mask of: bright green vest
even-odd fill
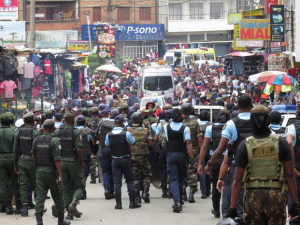
[[[248,164],[245,170],[243,178],[244,188],[279,188],[284,191],[285,187],[284,176],[284,168],[283,164],[279,160],[279,135],[271,134],[269,137],[261,139],[257,139],[252,136],[247,138],[245,143],[246,143],[248,158]]]

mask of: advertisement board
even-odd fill
[[[284,42],[285,40],[284,29],[285,31],[284,18],[284,5],[271,5],[270,8],[270,13],[271,31],[271,36],[270,40],[274,42]]]
[[[261,9],[257,9],[245,11],[243,12],[243,16],[264,16],[264,8],[259,8]]]
[[[71,40],[70,42],[69,40],[69,50],[72,51],[89,51],[89,41],[75,41]]]
[[[248,20],[241,20],[240,23],[240,39],[243,40],[270,40],[270,20],[266,19],[252,19]]]
[[[241,13],[229,13],[228,18],[228,24],[239,24],[239,21],[242,20],[243,17]]]
[[[3,0],[1,1],[0,2],[0,20],[18,20],[18,0]]]
[[[278,5],[278,0],[267,0],[267,3],[266,10],[267,8],[266,13],[269,14],[270,14],[270,6],[273,5]]]
[[[26,42],[25,21],[15,21],[17,22],[9,21],[0,21],[0,38],[3,39],[3,45],[10,44],[26,43]]]
[[[115,58],[115,30],[111,29],[110,30],[108,26],[102,26],[97,28],[98,39],[97,40],[97,50],[98,58]]]
[[[234,27],[234,45],[233,49],[236,50],[246,50],[246,46],[245,48],[244,43],[240,43],[244,41],[240,41],[240,31],[239,24],[235,24]]]

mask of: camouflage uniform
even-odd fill
[[[148,158],[149,150],[147,142],[147,140],[152,140],[151,134],[149,129],[138,125],[140,124],[138,123],[134,123],[133,122],[132,127],[128,128],[128,130],[132,135],[135,139],[136,141],[134,145],[130,145],[133,164],[134,171],[135,175],[134,174],[135,182],[135,190],[138,194],[139,196],[139,192],[141,189],[140,181],[142,175],[143,179],[143,183],[144,189],[145,190],[149,191],[152,173],[150,167]]]

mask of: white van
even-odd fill
[[[175,87],[172,69],[170,66],[162,65],[158,65],[156,66],[148,66],[143,69],[140,73],[140,75],[138,83],[138,87],[137,96],[139,99],[145,97],[152,97],[156,95],[159,96],[164,95],[166,98],[171,97],[173,100],[175,95],[176,97]]]
[[[178,58],[180,59],[181,58],[180,62],[175,66],[180,65],[182,65],[181,66],[186,64],[186,62],[192,61],[192,58],[187,56],[186,55],[184,51],[180,50],[176,51],[167,51],[164,56],[165,64],[166,65],[170,65],[173,69],[175,63]],[[191,60],[188,60],[189,59]]]

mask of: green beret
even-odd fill
[[[66,118],[71,117],[75,117],[74,113],[72,112],[68,112],[63,116]]]
[[[9,120],[14,120],[14,118],[15,118],[13,113],[9,112],[6,112],[7,116],[11,119]]]
[[[9,121],[10,121],[10,118],[7,113],[2,113],[4,114],[1,114],[0,118],[2,122]]]
[[[32,112],[28,112],[30,113],[26,113],[23,117],[23,119],[28,118],[34,118],[34,113]]]
[[[82,113],[88,113],[88,109],[87,108],[83,108],[82,111]]]
[[[45,126],[53,126],[55,123],[56,122],[52,119],[46,119],[43,124]]]
[[[154,112],[154,110],[153,109],[149,109],[145,111],[147,113],[152,115]]]
[[[52,115],[52,114],[51,110],[46,110],[45,113],[46,116],[50,115],[51,117]]]
[[[93,107],[90,109],[92,113],[97,112],[99,111],[97,107]]]
[[[259,106],[255,106],[254,109],[253,107],[250,113],[253,114],[265,114],[269,115],[269,113],[270,113],[268,108],[262,105],[257,105]]]

